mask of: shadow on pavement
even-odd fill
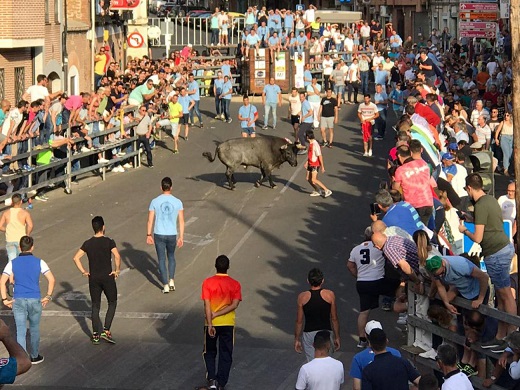
[[[135,269],[141,273],[151,284],[159,288],[163,288],[159,280],[158,262],[147,253],[141,250],[135,249],[129,242],[123,242],[120,252],[122,262],[130,269]]]
[[[88,303],[90,299],[84,293],[75,290],[71,284],[67,282],[61,282],[60,285],[62,289],[55,297],[54,301],[56,305],[72,312],[77,311],[90,311],[92,306]],[[91,336],[91,331],[89,326],[90,320],[87,324],[87,318],[83,316],[75,316],[75,318],[84,333],[89,337]]]

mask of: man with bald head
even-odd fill
[[[372,236],[372,241],[375,247],[381,250],[387,261],[391,263],[393,267],[401,271],[404,276],[414,282],[419,282],[417,275],[419,271],[419,260],[417,252],[417,248],[414,242],[408,239],[398,236],[387,236],[386,234],[379,232],[375,232]]]
[[[11,108],[11,104],[9,100],[5,99],[3,99],[0,104],[0,127],[2,126],[5,120],[6,115],[7,115]]]

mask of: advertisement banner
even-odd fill
[[[303,89],[304,87],[304,82],[305,60],[305,53],[302,53],[302,55],[295,56],[295,62],[294,60],[295,66],[295,87],[299,89]]]
[[[138,7],[141,1],[142,0],[111,0],[110,7],[111,10],[132,10]]]
[[[275,62],[275,80],[285,80],[286,78],[286,59],[285,52],[281,52],[276,55]]]

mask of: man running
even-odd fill
[[[91,317],[92,321],[93,332],[91,340],[94,345],[100,344],[100,338],[110,343],[115,344],[110,329],[115,314],[117,303],[117,291],[116,280],[120,273],[120,267],[121,261],[119,252],[113,239],[105,236],[105,225],[102,216],[97,216],[92,219],[92,227],[94,231],[94,236],[85,242],[77,252],[73,259],[81,274],[89,279],[89,288],[92,304],[92,313]],[[101,304],[101,294],[104,293],[108,301],[108,309],[106,313],[104,326],[102,325],[99,313]],[[87,253],[89,265],[89,271],[86,271],[81,262],[81,258]],[[114,271],[112,268],[112,255],[114,260]]]
[[[364,153],[363,156],[367,157],[372,157],[372,143],[373,145],[372,130],[376,120],[379,116],[378,108],[375,104],[371,102],[371,98],[370,94],[364,94],[364,102],[359,105],[358,112],[358,117],[360,121],[361,125],[361,130],[363,138]]]
[[[317,179],[318,171],[319,169],[323,174],[325,170],[324,164],[320,146],[316,139],[313,130],[306,130],[306,140],[309,144],[308,153],[308,158],[304,166],[307,170],[306,175],[307,180],[314,190],[310,195],[312,197],[316,197],[321,195],[326,198],[330,196],[332,193],[321,181]]]

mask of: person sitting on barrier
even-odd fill
[[[259,35],[255,29],[252,29],[245,39],[245,44],[243,47],[243,51],[242,56],[245,57],[246,61],[249,61],[249,55],[250,49],[253,49],[253,58],[256,58],[260,45],[262,39]]]
[[[491,387],[491,385],[501,386],[503,388],[516,390],[520,389],[520,331],[515,331],[506,337],[508,346],[501,355],[499,360],[495,364],[494,368],[489,378],[485,379],[483,382],[483,387]]]

